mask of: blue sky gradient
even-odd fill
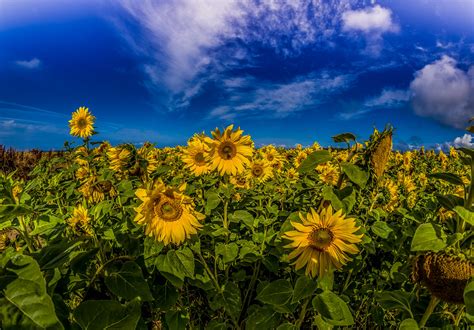
[[[388,122],[396,128],[395,143],[400,148],[472,145],[470,136],[463,129],[474,115],[474,0],[359,1],[184,1],[80,0],[68,3],[57,0],[0,0],[0,143],[18,148],[60,148],[65,140],[70,140],[67,123],[72,112],[79,106],[87,106],[96,117],[97,137],[115,143],[153,141],[160,146],[182,144],[195,133],[234,123],[252,135],[257,145],[269,143],[291,147],[298,143],[305,145],[317,141],[324,145],[331,145],[331,136],[346,131],[354,133],[363,140],[369,136],[374,126],[382,129]]]

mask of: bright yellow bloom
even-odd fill
[[[123,147],[112,147],[114,148],[109,148],[108,152],[107,150],[107,155],[110,161],[110,168],[116,172],[121,174],[124,170],[124,168],[130,165],[131,157],[131,153],[127,148]]]
[[[145,226],[145,233],[148,235],[153,235],[155,239],[167,245],[170,243],[180,244],[194,234],[197,234],[197,229],[202,227],[200,221],[204,219],[204,215],[194,210],[192,199],[180,193],[185,189],[184,185],[178,190],[164,186],[166,185],[160,180],[155,182],[153,189],[137,189],[136,195],[142,202],[135,210],[137,214],[134,220],[138,223]]]
[[[208,152],[208,148],[204,141],[198,137],[194,137],[188,141],[188,147],[183,151],[182,160],[186,165],[184,166],[191,170],[194,175],[198,176],[209,172],[210,168],[206,158]]]
[[[206,138],[206,142],[210,148],[209,154],[211,171],[217,169],[220,175],[228,174],[235,175],[244,172],[245,166],[249,164],[253,151],[253,144],[250,135],[242,136],[243,131],[239,128],[234,131],[233,129],[233,125],[229,125],[222,134],[216,127],[216,130],[212,132],[213,139],[209,138]]]
[[[247,177],[256,181],[260,183],[267,181],[269,178],[273,177],[273,168],[271,167],[271,163],[268,162],[264,160],[254,160],[251,164],[247,174]]]
[[[88,215],[88,211],[84,206],[80,205],[76,206],[73,211],[73,216],[68,220],[68,224],[76,231],[76,230],[80,229],[87,233],[91,234],[90,218]]]
[[[86,107],[79,107],[76,111],[72,113],[72,118],[69,122],[70,130],[70,134],[77,137],[86,138],[90,137],[93,133],[93,126],[95,119]]]
[[[294,161],[294,167],[297,168],[301,165],[303,161],[307,158],[308,154],[306,151],[302,150],[300,151],[299,151]]]
[[[339,173],[338,168],[334,165],[330,163],[325,163],[327,164],[318,165],[316,168],[319,174],[321,181],[329,185],[336,185],[339,178]]]
[[[363,235],[356,235],[355,232],[359,230],[355,223],[355,219],[345,217],[341,210],[334,213],[330,205],[319,214],[313,209],[304,217],[300,212],[300,218],[302,223],[296,222],[290,222],[296,230],[286,232],[282,237],[293,241],[285,247],[294,249],[289,255],[289,259],[296,259],[295,264],[296,271],[306,266],[305,274],[311,277],[322,276],[330,272],[334,269],[339,269],[352,259],[346,253],[357,254],[359,251],[355,244],[360,243]]]
[[[250,183],[248,177],[243,174],[238,174],[240,175],[232,176],[230,178],[230,183],[234,185],[235,187],[243,189],[249,189],[250,187]]]
[[[286,176],[290,183],[295,183],[299,178],[299,174],[294,168],[290,168],[286,173]]]

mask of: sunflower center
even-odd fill
[[[252,174],[256,177],[260,177],[263,173],[263,167],[259,165],[254,165],[256,166],[253,166],[252,170]]]
[[[223,142],[219,147],[218,152],[222,159],[229,160],[235,157],[237,150],[235,146],[232,142]]]
[[[194,157],[195,162],[199,165],[203,165],[207,162],[205,162],[205,158],[203,152],[198,152]]]
[[[166,199],[161,201],[156,205],[155,210],[155,214],[159,216],[162,220],[169,222],[173,222],[179,220],[183,212],[182,206],[175,202]]]
[[[242,186],[246,184],[246,182],[245,178],[238,178],[236,182],[237,182],[238,185],[242,185]]]
[[[311,242],[313,247],[320,251],[323,251],[327,249],[330,245],[334,239],[334,235],[333,234],[329,229],[325,228],[317,228],[310,233],[308,238]]]
[[[79,129],[83,129],[87,127],[87,123],[88,124],[86,119],[85,118],[81,118],[77,121],[77,125]]]
[[[272,161],[274,160],[274,156],[272,154],[268,154],[267,156],[267,160],[271,162]]]

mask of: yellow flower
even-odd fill
[[[329,163],[325,163],[327,164],[318,165],[315,169],[319,172],[319,176],[321,180],[321,181],[329,185],[336,185],[339,178],[339,172],[336,166]]]
[[[233,129],[233,125],[229,125],[222,134],[216,127],[216,130],[212,132],[213,139],[209,138],[206,138],[206,142],[210,148],[209,154],[211,171],[217,169],[220,175],[228,174],[235,175],[244,172],[245,168],[250,162],[249,158],[252,156],[253,150],[253,143],[249,135],[242,136],[243,131],[239,128],[234,131]]]
[[[383,208],[385,211],[390,212],[394,211],[399,201],[398,194],[398,187],[393,181],[389,179],[385,179],[381,187],[382,196],[381,196]]]
[[[137,214],[134,220],[139,224],[145,225],[145,233],[148,235],[153,235],[155,239],[162,242],[167,246],[169,243],[180,244],[194,234],[197,234],[197,230],[203,226],[200,222],[205,216],[195,210],[191,199],[181,193],[185,187],[184,185],[178,190],[166,187],[163,182],[160,180],[155,182],[153,189],[137,189],[136,195],[142,202],[135,210]]]
[[[252,179],[260,183],[267,181],[269,178],[273,177],[273,168],[272,168],[270,163],[269,163],[264,160],[254,160],[250,166],[249,170],[247,175],[249,179]]]
[[[457,151],[454,147],[451,146],[449,150],[449,154],[451,158],[456,159],[460,156],[459,155]]]
[[[88,215],[88,211],[84,206],[80,205],[79,205],[73,209],[73,216],[68,220],[68,224],[73,228],[73,230],[81,229],[85,232],[91,234],[90,218]]]
[[[444,222],[449,219],[454,217],[455,215],[455,213],[454,212],[443,207],[440,207],[438,210],[437,214],[440,221],[443,222]]]
[[[294,168],[290,168],[286,173],[286,177],[287,177],[290,183],[295,183],[299,178],[299,174]]]
[[[230,183],[234,185],[235,187],[243,189],[247,189],[250,187],[250,183],[248,179],[245,175],[241,174],[238,175],[230,177]]]
[[[80,107],[72,114],[72,118],[69,122],[70,130],[70,134],[77,137],[86,138],[90,137],[93,133],[93,126],[95,118],[89,111],[87,107]]]
[[[304,217],[300,212],[300,218],[303,223],[291,222],[292,226],[297,230],[286,232],[282,237],[293,241],[285,247],[294,249],[289,255],[289,259],[298,259],[294,262],[296,270],[300,269],[306,266],[305,274],[311,277],[322,276],[330,272],[334,269],[339,269],[352,259],[346,253],[357,254],[359,251],[355,244],[361,242],[362,235],[353,234],[360,228],[355,225],[355,219],[345,217],[341,210],[334,213],[330,205],[319,214],[313,209]]]
[[[131,153],[127,148],[123,147],[112,147],[114,148],[109,148],[107,155],[109,159],[110,163],[110,168],[116,172],[121,174],[124,170],[124,168],[128,166],[130,162],[131,158]]]
[[[207,160],[206,162],[206,157],[208,150],[207,145],[198,137],[194,137],[188,141],[188,147],[183,151],[182,160],[186,165],[184,166],[191,170],[194,175],[198,176],[209,172],[210,169]]]
[[[298,168],[301,164],[307,157],[308,155],[306,151],[302,150],[298,152],[294,161],[294,167]]]

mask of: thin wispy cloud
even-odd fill
[[[30,60],[19,60],[15,61],[15,64],[20,67],[27,69],[36,69],[40,67],[42,63],[38,58],[34,58]]]

